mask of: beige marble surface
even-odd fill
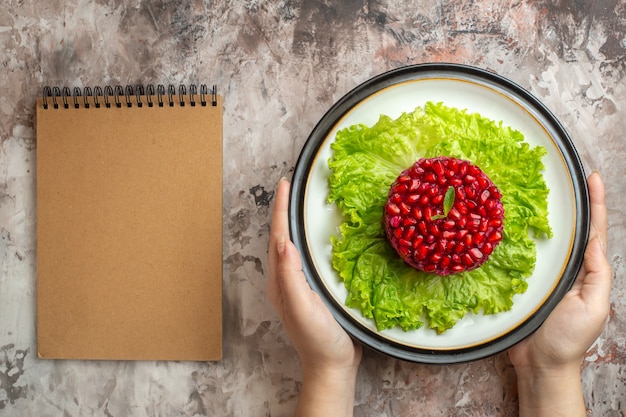
[[[624,282],[626,247],[626,151],[626,3],[622,0],[482,0],[368,1],[280,0],[276,1],[142,0],[5,0],[0,9],[0,416],[285,416],[292,414],[300,385],[298,360],[266,298],[266,255],[270,209],[277,180],[291,173],[309,131],[335,101],[361,82],[388,69],[419,62],[444,61],[476,65],[506,76],[538,96],[566,125],[587,169],[600,169],[607,184],[610,229],[608,254],[614,273],[611,316],[606,330],[587,356],[582,373],[588,408],[597,416],[623,416],[626,409],[626,312]],[[225,356],[220,363],[44,361],[37,359],[35,337],[36,262],[35,243],[36,132],[34,128],[34,103],[44,84],[78,86],[148,83],[216,83],[224,97],[224,271]],[[355,416],[516,416],[516,392],[513,370],[505,353],[472,363],[438,367],[407,363],[367,351],[360,369],[355,404]]]

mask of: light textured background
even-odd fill
[[[266,298],[267,244],[270,211],[277,180],[292,171],[301,148],[311,129],[335,100],[366,79],[390,69],[411,63],[443,61],[476,65],[506,76],[538,96],[567,126],[587,169],[600,169],[607,185],[610,229],[608,254],[614,273],[611,317],[605,332],[589,352],[582,373],[588,408],[597,416],[623,416],[626,405],[626,313],[624,279],[626,248],[626,154],[624,150],[626,126],[626,2],[622,0],[515,0],[333,1],[314,0],[244,1],[172,0],[7,0],[0,7],[0,416],[290,416],[301,384],[297,358]],[[82,86],[150,83],[216,83],[224,97],[224,226],[224,268],[225,358],[219,363],[38,361],[35,339],[36,256],[35,241],[36,133],[34,127],[34,103],[44,84]],[[515,374],[505,353],[473,363],[443,367],[423,366],[400,361],[367,351],[359,373],[355,416],[516,416]]]

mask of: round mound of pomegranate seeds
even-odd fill
[[[442,275],[447,275],[475,269],[485,262],[502,239],[504,211],[499,190],[480,168],[468,161],[449,157],[438,157],[419,160],[402,172],[392,185],[384,211],[384,227],[388,241],[405,262],[417,269]]]

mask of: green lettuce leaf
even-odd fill
[[[536,245],[528,233],[533,232],[535,238],[551,238],[553,233],[548,222],[547,198],[549,191],[542,175],[543,168],[542,157],[547,153],[544,147],[530,147],[520,132],[483,117],[437,103],[430,102],[395,119],[382,115],[374,126],[354,125],[338,132],[331,146],[333,153],[328,163],[330,169],[328,201],[337,205],[345,218],[337,236],[331,236],[333,265],[348,291],[346,305],[360,310],[365,317],[373,319],[380,330],[398,326],[406,331],[418,328],[425,324],[440,333],[452,327],[468,312],[494,314],[512,309],[514,295],[525,292],[536,263]],[[501,191],[505,214],[503,238],[486,263],[476,270],[444,277],[421,272],[405,264],[386,241],[382,224],[383,209],[390,186],[399,173],[421,157],[449,156],[469,160],[480,167]]]

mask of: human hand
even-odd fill
[[[539,416],[543,398],[556,411],[559,397],[570,404],[577,404],[574,412],[584,415],[584,404],[580,404],[582,397],[580,393],[580,366],[586,352],[601,333],[607,320],[610,307],[611,269],[606,257],[607,227],[607,218],[604,186],[598,173],[592,173],[588,179],[591,208],[591,224],[589,241],[585,252],[583,265],[573,286],[537,331],[516,345],[509,349],[509,357],[517,372],[520,398],[520,416],[525,402],[532,403],[532,415]],[[570,387],[570,395],[561,395]],[[553,389],[561,390],[555,393]]]
[[[351,415],[358,367],[361,359],[361,346],[352,340],[334,318],[320,297],[310,287],[302,270],[301,260],[296,248],[289,238],[288,205],[290,183],[282,179],[278,185],[272,217],[269,247],[269,276],[268,289],[269,297],[301,361],[303,373],[303,387],[299,404],[299,411],[310,413],[309,415]]]
[[[611,270],[605,254],[606,245],[607,221],[604,187],[599,174],[593,172],[588,179],[591,207],[591,222],[589,242],[585,252],[583,265],[575,283],[542,325],[536,332],[509,350],[511,361],[516,368],[527,367],[543,369],[561,369],[573,366],[578,370],[585,353],[603,330],[610,309]]]

